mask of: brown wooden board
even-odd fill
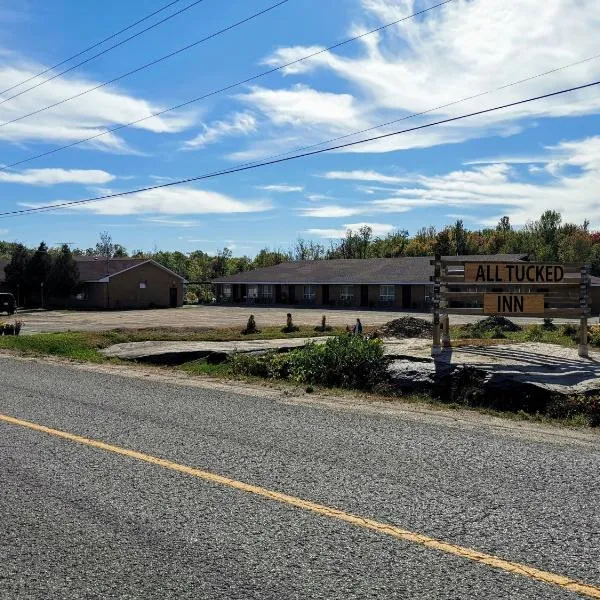
[[[529,314],[544,313],[544,296],[541,294],[522,294],[499,293],[495,294],[484,294],[484,314],[501,314],[510,315]]]
[[[514,283],[531,284],[561,283],[565,281],[566,271],[564,265],[549,264],[507,263],[473,263],[467,262],[464,266],[464,281],[473,283],[506,284]]]

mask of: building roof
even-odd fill
[[[114,276],[148,263],[169,273],[174,277],[185,282],[185,278],[157,262],[151,259],[139,258],[123,258],[111,259],[107,261],[101,258],[93,257],[74,257],[78,265],[80,276],[80,281],[85,282],[105,282]]]
[[[80,277],[80,281],[87,282],[97,281],[106,277],[114,275],[130,268],[138,266],[148,261],[148,259],[122,258],[111,259],[108,261],[101,257],[89,257],[75,256],[74,258],[78,266]]]
[[[274,284],[404,284],[413,283],[418,284],[429,282],[433,269],[430,263],[433,257],[400,257],[394,258],[360,259],[342,259],[288,262],[273,266],[214,279],[213,283]],[[526,254],[505,254],[503,255],[476,255],[444,257],[448,259],[496,262],[523,260]]]
[[[139,258],[115,258],[108,261],[100,257],[74,256],[79,272],[79,280],[82,282],[101,282],[125,271],[145,264],[150,263],[170,273],[175,277],[184,281],[183,277],[151,259]],[[9,261],[4,259],[0,259],[0,283],[5,281],[5,268]]]

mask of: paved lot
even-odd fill
[[[315,325],[320,324],[321,316],[325,314],[330,325],[352,325],[358,317],[364,325],[380,325],[398,317],[409,314],[419,317],[430,319],[431,314],[391,312],[387,311],[314,309],[304,308],[285,308],[222,306],[188,306],[176,309],[116,311],[53,311],[24,313],[21,317],[25,322],[23,333],[50,332],[73,330],[103,330],[122,327],[131,328],[139,328],[160,326],[177,327],[224,327],[245,325],[250,314],[254,314],[259,327],[267,325],[285,325],[286,313],[291,310],[295,323],[300,324]],[[462,323],[477,320],[477,317],[464,317],[452,316],[452,323]],[[540,322],[540,319],[515,319],[521,322]]]
[[[600,463],[599,446],[550,433],[534,437],[497,428],[492,430],[390,414],[297,403],[243,392],[185,386],[4,357],[0,359],[0,413],[151,455],[315,502],[353,514],[586,582],[600,598],[600,489],[596,484]],[[457,556],[450,547],[428,547],[421,538],[395,539],[385,528],[375,531],[330,515],[218,480],[209,480],[141,459],[0,420],[0,598],[46,600],[50,598],[162,599],[169,598],[246,599],[455,599],[460,598],[565,599],[581,597],[559,585],[537,582],[530,571],[520,575],[479,562],[476,554]]]

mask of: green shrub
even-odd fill
[[[387,360],[383,354],[383,345],[380,339],[369,340],[360,336],[339,336],[330,338],[323,344],[310,343],[300,350],[291,353],[291,376],[296,382],[333,387],[364,389],[372,389],[378,384],[387,379]]]
[[[490,336],[493,339],[506,339],[506,336],[507,337],[503,331],[500,327],[496,327],[491,331]]]
[[[600,349],[600,326],[595,326],[590,328],[588,336],[588,340],[591,345],[595,347],[599,347]]]
[[[543,329],[547,331],[553,331],[557,329],[557,327],[554,323],[552,318],[544,318],[543,320],[542,329]]]
[[[564,324],[566,325],[562,325],[561,330],[562,328],[562,334],[567,337],[571,337],[571,338],[577,335],[578,331],[578,329],[575,325],[571,324]]]
[[[541,342],[544,337],[544,331],[541,325],[533,325],[528,328],[525,334],[525,340],[532,342]]]

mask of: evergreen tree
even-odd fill
[[[71,296],[77,288],[79,280],[79,272],[77,264],[68,245],[64,244],[61,248],[59,253],[53,261],[48,280],[48,292],[49,296],[57,298],[67,298]]]
[[[41,242],[38,248],[31,257],[27,265],[26,272],[26,282],[25,291],[31,296],[41,298],[47,294],[44,290],[47,286],[52,264],[51,256],[49,255],[48,248],[45,242]]]
[[[18,305],[23,302],[26,291],[27,269],[30,258],[30,252],[21,244],[17,244],[14,249],[10,261],[5,268],[6,283],[8,288],[15,296]]]

